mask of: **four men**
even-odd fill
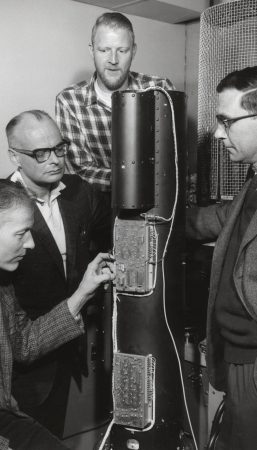
[[[89,46],[95,65],[95,72],[90,82],[83,81],[64,89],[56,98],[56,119],[63,137],[69,139],[71,143],[66,160],[67,169],[68,173],[75,173],[96,186],[102,191],[110,192],[111,186],[111,96],[114,91],[127,89],[134,90],[140,90],[150,87],[159,86],[167,90],[175,89],[173,84],[168,80],[129,71],[136,52],[136,46],[134,33],[132,25],[128,18],[118,12],[105,13],[97,19],[92,31],[91,42]]]
[[[56,115],[60,130],[49,116],[41,111],[27,111],[12,119],[6,128],[11,158],[18,168],[10,179],[23,185],[33,198],[36,205],[34,226],[30,225],[35,248],[31,237],[28,246],[31,250],[21,263],[14,277],[15,292],[21,306],[33,320],[46,313],[71,295],[78,288],[89,260],[89,242],[95,237],[99,249],[107,249],[109,244],[110,216],[98,190],[109,192],[111,188],[111,96],[114,91],[127,89],[136,90],[157,86],[168,90],[174,88],[170,81],[129,71],[136,52],[136,44],[131,22],[120,13],[105,13],[97,19],[93,29],[90,50],[96,69],[90,83],[84,81],[63,90],[56,98]],[[255,420],[257,409],[257,303],[256,299],[257,279],[256,258],[257,248],[257,179],[256,173],[245,185],[233,202],[188,210],[188,236],[199,239],[217,239],[214,253],[208,313],[207,358],[210,380],[215,388],[226,391],[225,409],[216,450],[251,450],[257,439]],[[250,163],[257,174],[257,67],[251,67],[227,75],[218,85],[219,100],[218,104],[216,138],[222,140],[228,151],[232,161]],[[21,406],[44,424],[44,417],[51,407],[58,404],[54,386],[60,384],[59,399],[65,399],[69,378],[74,359],[74,342],[69,350],[67,344],[62,350],[51,354],[35,366],[26,370],[16,367],[16,378],[14,382],[14,393]],[[64,175],[65,162],[69,172],[74,175]],[[61,434],[62,423],[54,432]],[[99,189],[94,190],[84,179]],[[53,401],[46,402],[53,392]],[[108,270],[108,280],[114,276]],[[60,407],[60,418],[65,410]],[[76,314],[80,307],[75,307]]]

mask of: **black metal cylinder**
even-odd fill
[[[146,210],[154,206],[154,128],[155,120],[154,111],[155,97],[152,91],[148,92],[116,91],[112,97],[112,207],[123,209]]]
[[[132,448],[140,448],[140,450],[174,450],[180,447],[180,434],[183,415],[183,402],[178,360],[178,354],[182,359],[183,351],[183,315],[184,273],[183,266],[184,256],[185,196],[186,148],[185,144],[186,128],[185,94],[177,91],[170,91],[175,120],[175,124],[169,99],[163,92],[155,91],[154,98],[153,112],[142,106],[143,101],[152,108],[152,98],[146,93],[147,101],[139,96],[131,97],[131,93],[122,97],[120,93],[115,94],[115,105],[123,97],[126,106],[129,102],[129,110],[120,113],[125,118],[137,109],[137,116],[133,117],[131,130],[126,129],[127,138],[122,138],[123,121],[118,116],[118,106],[114,116],[118,119],[113,125],[115,147],[114,152],[115,166],[119,157],[119,149],[125,160],[130,157],[126,152],[135,151],[132,144],[134,136],[129,143],[128,136],[137,130],[138,142],[142,142],[142,150],[136,150],[142,152],[152,148],[151,135],[154,145],[154,176],[141,172],[145,180],[140,179],[135,188],[140,190],[140,186],[147,186],[148,192],[134,192],[133,204],[148,206],[152,201],[152,189],[154,189],[154,206],[147,211],[147,216],[153,218],[158,238],[157,249],[156,282],[152,293],[141,297],[122,292],[118,293],[117,312],[117,336],[118,350],[127,354],[144,355],[152,354],[156,361],[156,370],[155,393],[156,398],[155,423],[151,430],[135,432],[119,425],[114,425],[111,436],[112,449],[125,450]],[[136,212],[122,210],[124,204],[128,205],[131,200],[129,189],[123,186],[125,176],[119,177],[119,171],[114,165],[114,204],[120,207],[116,215],[122,220],[125,215],[128,220],[135,218],[140,222],[145,220]],[[124,264],[127,264],[134,247],[129,243],[133,240],[134,246],[139,236],[135,235],[133,239],[124,236],[122,247],[126,256]],[[144,133],[152,119],[152,112],[155,117],[154,136],[149,134],[146,147]],[[175,351],[169,328],[176,344]],[[121,123],[120,129],[116,130],[117,123]],[[125,141],[126,147],[120,148]],[[147,119],[138,115],[147,115]],[[133,123],[139,119],[139,124]],[[172,225],[171,216],[174,220]]]

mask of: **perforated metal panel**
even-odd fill
[[[248,167],[248,165],[232,163],[223,145],[214,139],[216,104],[217,100],[216,87],[220,80],[230,72],[249,66],[257,65],[257,0],[234,0],[207,9],[201,14],[200,29],[199,83],[198,132],[198,164],[199,200],[203,203],[211,199],[231,199],[236,195],[243,185]]]

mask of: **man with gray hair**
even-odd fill
[[[66,160],[66,167],[68,172],[77,174],[90,183],[95,184],[101,191],[110,192],[111,188],[111,99],[112,93],[118,90],[141,90],[151,87],[159,86],[167,90],[173,90],[174,86],[169,80],[129,71],[137,48],[133,28],[129,19],[121,13],[109,12],[98,17],[92,31],[91,43],[89,45],[90,52],[94,61],[95,71],[89,83],[84,81],[66,88],[56,98],[56,119],[63,137],[69,139],[71,143]]]
[[[78,289],[52,309],[51,311],[35,320],[30,320],[24,311],[18,306],[11,281],[10,274],[17,269],[27,252],[32,251],[35,245],[31,232],[33,224],[34,207],[33,202],[23,187],[8,180],[0,180],[0,324],[0,435],[0,450],[64,450],[68,448],[32,418],[22,412],[13,397],[11,391],[11,382],[13,367],[13,361],[19,361],[27,364],[81,335],[85,329],[81,317],[80,310],[92,297],[100,285],[114,278],[113,265],[110,255],[101,253],[90,263],[79,285]]]

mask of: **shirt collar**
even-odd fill
[[[97,97],[95,89],[95,83],[97,76],[96,71],[95,71],[91,78],[90,82],[87,85],[85,89],[81,89],[83,90],[85,105],[88,106],[98,103],[108,108],[107,105],[103,104],[101,101],[97,101]],[[129,72],[128,77],[128,90],[132,90],[140,88],[139,87],[138,82],[135,76],[135,72]]]
[[[133,90],[138,90],[139,88],[139,84],[137,79],[135,75],[136,75],[135,72],[129,72],[128,77],[128,89]]]
[[[97,98],[94,85],[95,84],[96,76],[96,72],[94,72],[89,83],[84,87],[82,87],[82,94],[84,98],[84,100],[85,106],[89,106],[97,103]]]
[[[37,197],[35,193],[29,188],[27,186],[19,170],[16,170],[12,175],[10,179],[14,183],[18,182],[24,186],[27,191],[31,196],[34,200],[41,204],[44,204],[45,202],[44,200]],[[65,189],[67,187],[66,186],[61,180],[57,185],[52,188],[50,195],[50,203],[54,200],[60,195],[61,191]]]
[[[112,92],[107,91],[107,92],[102,90],[98,83],[97,78],[94,85],[94,86],[97,97],[98,104],[99,102],[104,103],[110,110],[112,101],[111,96],[112,98]]]

